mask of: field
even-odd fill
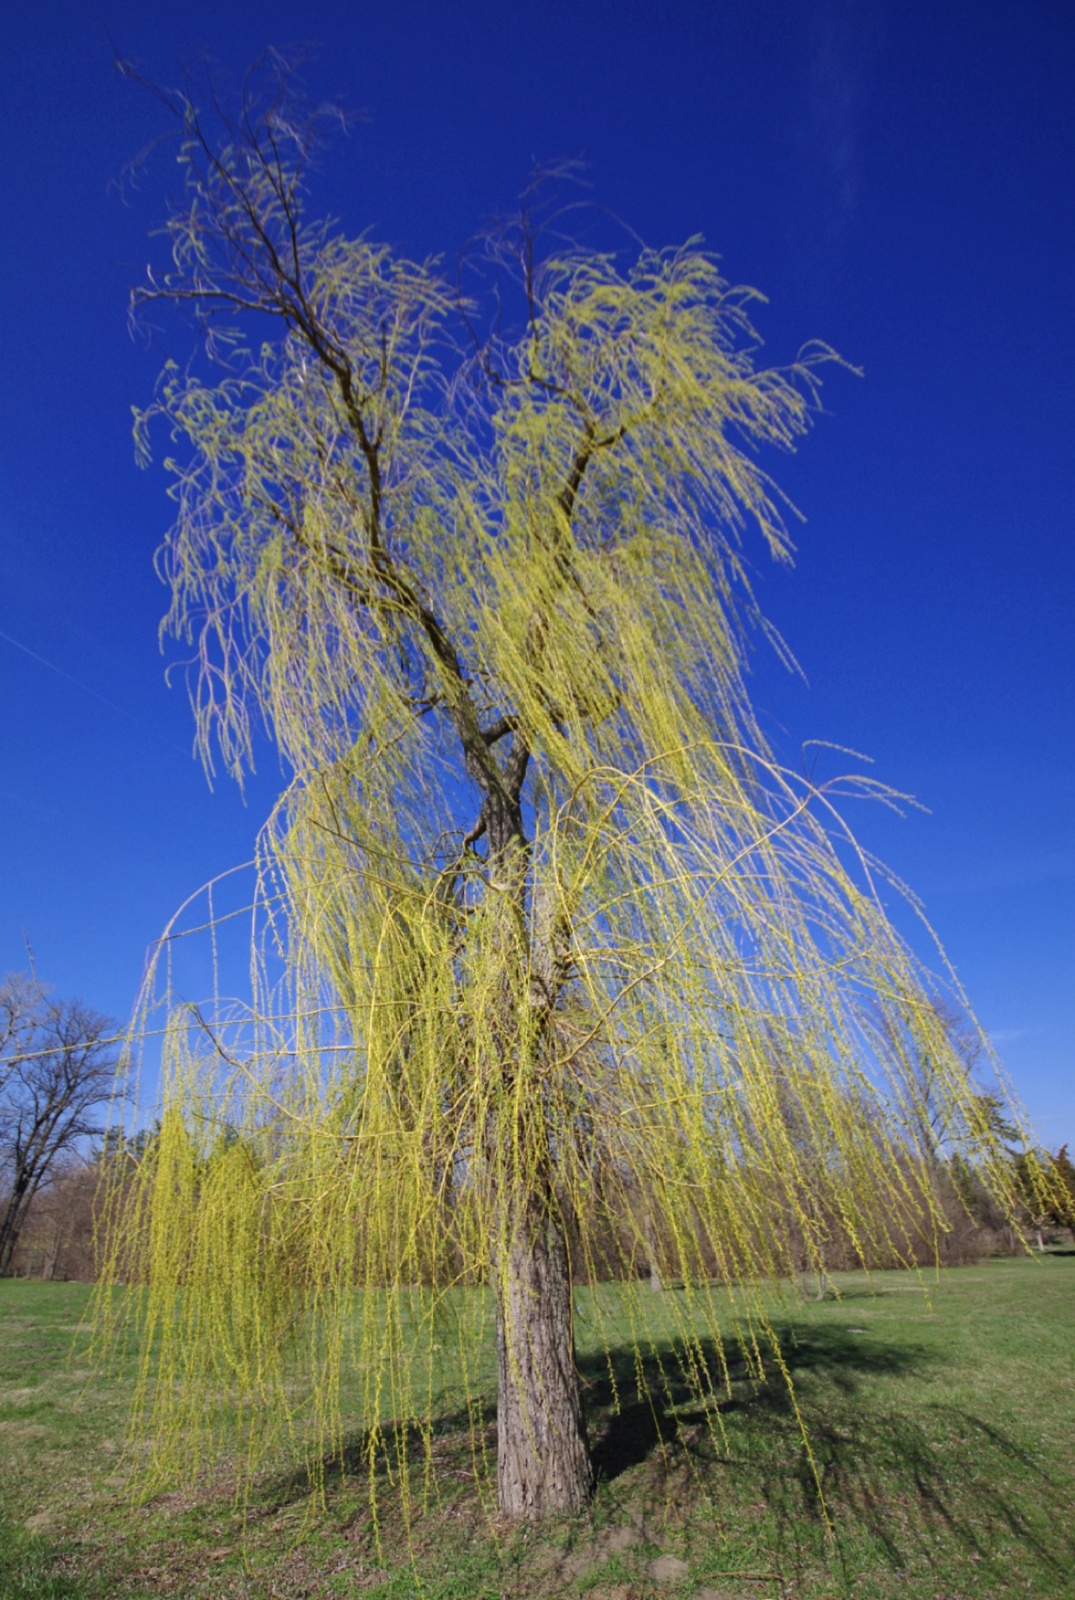
[[[825,1598],[936,1600],[1075,1596],[1075,1250],[1031,1260],[995,1260],[919,1280],[911,1274],[840,1275],[838,1299],[787,1304],[776,1318],[823,1484],[830,1534],[794,1415],[779,1377],[760,1385],[733,1368],[733,1394],[721,1407],[726,1442],[718,1444],[688,1400],[656,1415],[633,1389],[633,1362],[623,1341],[618,1414],[586,1332],[594,1292],[614,1311],[615,1286],[578,1291],[580,1365],[591,1381],[590,1404],[601,1483],[592,1519],[529,1531],[500,1525],[483,1509],[470,1443],[458,1420],[445,1416],[438,1427],[429,1497],[405,1532],[395,1491],[386,1485],[375,1531],[363,1478],[332,1470],[324,1513],[312,1507],[307,1480],[286,1466],[264,1476],[245,1516],[236,1509],[226,1461],[212,1478],[138,1504],[124,1445],[127,1387],[122,1372],[103,1379],[67,1359],[90,1294],[83,1285],[0,1281],[0,1598],[100,1600],[107,1596],[295,1598],[367,1594],[374,1600],[589,1596],[589,1600],[821,1600]]]

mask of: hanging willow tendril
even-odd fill
[[[861,1260],[909,1261],[916,1227],[944,1230],[936,1152],[921,1140],[926,1092],[945,1129],[943,1160],[961,1160],[1010,1214],[1016,1201],[994,1109],[969,1077],[922,969],[885,914],[872,864],[839,820],[841,796],[896,797],[863,776],[817,786],[780,768],[760,733],[744,684],[744,624],[758,620],[739,543],[748,530],[781,562],[792,552],[778,497],[755,452],[795,446],[816,412],[820,346],[783,371],[756,368],[749,305],[700,246],[640,254],[625,271],[612,256],[569,249],[542,259],[528,218],[490,247],[517,275],[525,307],[519,333],[479,343],[449,384],[450,329],[473,316],[431,266],[304,219],[301,193],[319,118],[301,112],[286,71],[269,70],[215,144],[190,95],[175,96],[187,197],[168,221],[174,269],[134,297],[189,307],[205,327],[214,380],[169,364],[137,434],[170,429],[176,518],[158,559],[172,598],[164,633],[192,647],[191,686],[203,759],[241,780],[263,724],[292,776],[258,847],[251,1002],[244,1008],[179,1005],[156,962],[145,992],[168,1005],[159,1134],[136,1169],[117,1166],[98,1315],[103,1336],[132,1318],[144,1353],[134,1409],[151,1442],[148,1483],[199,1470],[217,1446],[240,1447],[248,1474],[288,1439],[315,1473],[363,1427],[372,1493],[386,1443],[414,1427],[426,1448],[395,1457],[404,1499],[430,1489],[433,1349],[455,1338],[463,1400],[475,1405],[480,1344],[498,1327],[499,1504],[529,1516],[584,1503],[592,1482],[572,1339],[572,1280],[616,1278],[638,1356],[656,1354],[696,1391],[717,1429],[727,1340],[790,1385],[766,1309],[765,1286],[789,1275],[791,1237],[818,1272],[837,1229]],[[595,1338],[609,1348],[620,1325],[597,1296]],[[682,1280],[683,1294],[653,1297],[642,1272]],[[341,1412],[341,1381],[357,1374],[361,1414]]]

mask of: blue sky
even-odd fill
[[[159,184],[118,185],[125,164],[165,129],[161,107],[112,71],[110,41],[163,83],[202,47],[237,72],[267,44],[315,43],[310,89],[365,114],[326,157],[316,205],[415,254],[454,253],[483,220],[510,207],[535,160],[583,157],[593,197],[654,246],[702,233],[730,276],[769,295],[757,319],[771,361],[789,360],[808,337],[825,338],[866,374],[830,376],[824,417],[797,457],[768,463],[804,515],[794,572],[771,571],[756,548],[760,600],[801,661],[808,682],[790,677],[759,645],[753,688],[772,738],[791,763],[805,738],[827,739],[871,755],[874,774],[928,806],[899,819],[869,807],[850,815],[859,833],[917,892],[1046,1143],[1075,1142],[1075,682],[1071,623],[1075,588],[1075,317],[1075,13],[1069,4],[771,0],[725,3],[364,4],[191,3],[168,8],[40,2],[0,17],[5,250],[0,258],[0,697],[5,735],[0,777],[0,969],[25,965],[24,929],[44,978],[119,1016],[129,1013],[147,948],[187,893],[248,855],[275,791],[271,761],[243,800],[225,781],[212,794],[190,752],[192,724],[182,688],[166,689],[155,630],[165,601],[151,559],[168,520],[164,473],[134,468],[129,407],[146,400],[165,353],[127,337],[125,291],[160,247],[148,235],[165,208]]]

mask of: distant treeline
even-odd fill
[[[765,1250],[781,1278],[798,1278],[808,1292],[824,1292],[826,1274],[864,1268],[970,1264],[992,1254],[1017,1255],[1058,1242],[1063,1230],[1075,1229],[1075,1169],[1065,1145],[1054,1157],[1039,1151],[1037,1160],[1053,1169],[1069,1199],[1043,1213],[1035,1206],[1033,1181],[1020,1185],[1026,1199],[1015,1219],[1006,1218],[969,1165],[956,1159],[935,1163],[928,1196],[909,1181],[902,1214],[875,1228],[862,1215],[850,1222],[819,1199],[791,1208]],[[113,1206],[123,1196],[126,1173],[133,1184],[142,1162],[153,1157],[153,1131],[128,1139],[110,1139],[88,1159],[72,1160],[34,1197],[8,1270],[16,1277],[93,1282],[98,1272],[100,1222],[108,1194]],[[648,1276],[655,1290],[689,1272],[721,1276],[720,1263],[709,1257],[704,1239],[678,1240],[644,1204],[643,1197],[618,1187],[614,1202],[601,1205],[588,1219],[574,1218],[574,1256],[578,1281]],[[1021,1182],[1028,1157],[1013,1153],[1012,1163]],[[441,1268],[451,1277],[452,1262],[445,1260]],[[140,1276],[132,1261],[131,1279]]]

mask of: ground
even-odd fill
[[[1075,1597],[1075,1251],[1058,1251],[1039,1260],[995,1260],[938,1274],[839,1275],[836,1299],[783,1303],[774,1310],[821,1485],[820,1495],[788,1394],[777,1373],[760,1385],[733,1363],[731,1393],[721,1404],[722,1438],[687,1392],[672,1389],[654,1409],[637,1393],[629,1350],[612,1351],[621,1404],[613,1409],[610,1380],[587,1336],[594,1293],[615,1297],[616,1287],[578,1291],[579,1366],[587,1378],[600,1486],[591,1518],[534,1529],[501,1524],[492,1512],[469,1434],[447,1413],[437,1424],[426,1494],[405,1527],[397,1492],[385,1484],[376,1528],[363,1478],[331,1469],[323,1508],[313,1504],[305,1474],[285,1467],[262,1476],[246,1513],[236,1507],[227,1461],[201,1480],[141,1502],[124,1436],[130,1374],[95,1375],[68,1352],[88,1311],[86,1286],[0,1281],[0,1600],[96,1600],[105,1596],[311,1600],[360,1593],[374,1600],[559,1600],[572,1595],[607,1600],[989,1600],[1000,1596]],[[494,1439],[490,1419],[478,1446]]]

